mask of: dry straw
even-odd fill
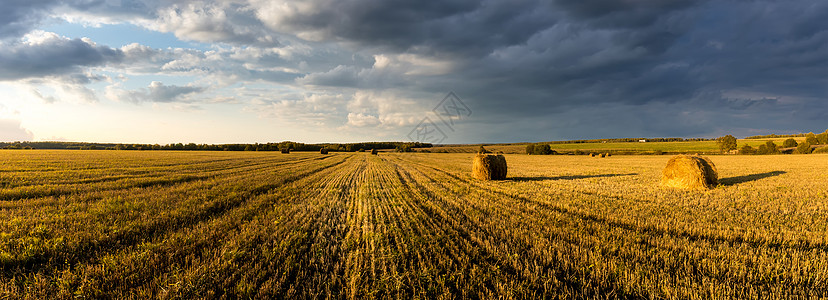
[[[320,150],[320,154],[328,154],[328,149],[326,148],[321,148]]]
[[[372,155],[376,155],[378,154],[378,150],[376,149],[372,149],[371,152]]]
[[[482,180],[503,180],[506,178],[507,170],[507,164],[504,156],[500,154],[492,154],[478,153],[473,160],[472,177]]]
[[[718,183],[718,175],[716,167],[707,157],[692,155],[677,155],[670,159],[665,167],[661,181],[661,185],[665,187],[671,187],[685,189],[705,189],[714,188]]]

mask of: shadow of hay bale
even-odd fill
[[[533,176],[525,177],[527,176],[519,177],[510,177],[509,180],[514,181],[534,181],[557,180],[573,180],[593,178],[605,178],[610,177],[629,176],[640,175],[637,173],[629,173],[627,174],[607,174],[585,175],[576,175],[554,176]]]
[[[784,171],[773,171],[771,172],[759,173],[755,174],[739,176],[734,177],[724,178],[718,181],[723,185],[727,185],[727,186],[739,184],[743,183],[762,179],[777,176],[788,173]]]

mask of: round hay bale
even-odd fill
[[[597,155],[594,153],[590,153],[590,157],[594,157]]]
[[[290,153],[290,149],[286,148],[282,148],[284,149],[280,149],[281,153],[285,154],[289,154]]]
[[[600,157],[603,158],[604,158],[608,155],[605,153],[601,153]]]
[[[705,189],[714,188],[718,183],[718,174],[715,165],[706,157],[691,155],[677,155],[669,160],[662,173],[661,185],[665,187],[671,187],[685,189]]]
[[[507,171],[507,164],[504,156],[500,154],[489,154],[477,153],[473,159],[472,176],[475,178],[482,180],[502,180],[506,179]]]
[[[610,153],[606,153],[607,158],[608,157],[612,156],[612,154]]]
[[[328,154],[328,149],[326,148],[321,148],[320,150],[320,154]]]
[[[372,149],[371,152],[372,155],[378,155],[378,150],[376,149]]]

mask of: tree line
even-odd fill
[[[648,142],[676,142],[699,141],[709,141],[713,139],[699,138],[684,138],[672,137],[670,138],[622,138],[600,139],[566,140],[568,141],[557,141],[545,142],[548,144],[567,144],[590,143],[601,143],[606,142],[610,143],[619,142],[638,142],[642,140],[646,140]]]
[[[738,149],[738,154],[751,155],[780,154],[783,153],[782,149],[786,149],[785,153],[804,154],[828,152],[828,147],[824,146],[820,147],[813,147],[820,145],[828,145],[828,128],[823,133],[815,134],[812,132],[799,135],[785,135],[780,137],[791,137],[783,141],[781,147],[772,141],[765,141],[767,142],[755,148],[749,145],[745,145],[738,147],[736,138],[731,135],[727,135],[716,139],[718,146],[722,152],[730,152]],[[753,137],[777,138],[781,135],[773,135],[757,136]],[[805,137],[804,141],[798,142],[792,137]]]
[[[796,134],[785,134],[779,135],[775,134],[763,135],[750,136],[743,138],[746,139],[756,139],[773,138],[794,137],[802,137],[806,136],[806,133],[800,133]]]
[[[401,152],[411,152],[413,148],[429,148],[434,146],[430,143],[410,142],[376,142],[308,144],[288,141],[273,143],[235,144],[215,144],[177,143],[161,145],[157,144],[134,144],[100,143],[58,142],[21,142],[0,142],[0,149],[63,149],[86,150],[170,150],[193,151],[279,151],[283,149],[288,149],[294,151],[318,151],[324,147],[331,151],[339,151],[350,152],[374,149],[394,149]]]

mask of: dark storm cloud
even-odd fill
[[[0,9],[0,40],[9,37],[17,37],[29,31],[33,26],[37,25],[46,14],[44,7],[51,6],[54,1],[48,0],[5,0],[2,4],[2,9]]]
[[[656,0],[634,1],[602,0],[555,0],[556,5],[570,13],[575,19],[588,22],[594,26],[613,28],[639,28],[651,26],[661,17],[673,11],[681,10],[704,1],[694,0]]]
[[[37,77],[50,76],[57,76],[72,73],[80,73],[83,67],[97,66],[112,62],[120,61],[124,56],[122,51],[105,46],[100,46],[88,41],[80,39],[68,39],[47,33],[43,33],[36,35],[32,35],[26,40],[1,45],[0,50],[0,80],[14,80]]]
[[[376,4],[372,1],[343,1],[332,7],[320,7],[311,14],[290,16],[286,24],[301,30],[314,30],[368,47],[454,60],[458,67],[455,72],[434,81],[438,86],[449,80],[458,80],[456,88],[480,95],[513,95],[521,99],[521,103],[490,103],[494,106],[508,106],[518,114],[544,113],[567,98],[590,103],[620,101],[636,103],[650,101],[657,97],[664,101],[692,95],[696,83],[691,76],[676,68],[661,66],[672,62],[663,60],[665,54],[690,26],[681,12],[693,6],[691,1],[657,1],[647,2],[592,1],[580,2],[518,1],[514,2],[492,1],[473,2],[467,1],[442,2],[438,5],[394,5],[399,3]],[[357,71],[344,65],[323,74],[308,76],[317,83],[339,86],[346,84],[358,85],[353,76]],[[565,96],[550,103],[549,97],[536,97],[539,93]],[[504,101],[502,97],[474,97],[481,101]],[[677,79],[685,82],[677,85]],[[647,86],[655,89],[640,89]]]
[[[319,33],[326,38],[344,39],[364,46],[368,45],[398,51],[421,51],[433,54],[437,52],[484,55],[495,47],[521,43],[540,29],[555,23],[558,15],[546,1],[486,1],[464,0],[430,1],[408,1],[404,0],[384,1],[365,0],[351,1],[321,1],[310,1],[314,7],[306,12],[287,15],[277,20],[268,20],[269,16],[261,16],[266,24],[278,29]]]
[[[571,120],[575,123],[595,105],[616,104],[627,108],[623,113],[609,113],[582,128],[602,127],[602,135],[620,136],[641,134],[658,135],[713,135],[728,127],[741,133],[756,129],[773,130],[772,124],[782,130],[807,130],[813,123],[798,121],[791,111],[810,119],[828,109],[828,22],[828,1],[566,1],[544,2],[523,1],[513,4],[454,2],[448,7],[410,6],[397,11],[387,7],[367,5],[367,12],[346,14],[339,18],[324,14],[299,16],[290,20],[292,25],[298,24],[367,47],[455,60],[457,68],[449,74],[418,79],[416,88],[427,90],[452,89],[465,96],[480,117],[493,124],[501,123],[510,128],[509,119],[540,120],[549,115]],[[328,72],[306,77],[317,84],[366,86],[354,78],[358,71],[346,66],[340,66]],[[686,122],[679,129],[673,119],[690,111],[707,122]],[[351,0],[336,9],[347,12],[365,2]],[[550,130],[564,131],[572,129],[558,123],[542,123]],[[389,18],[380,17],[379,11],[393,10]],[[557,114],[562,111],[579,112],[571,114]]]

